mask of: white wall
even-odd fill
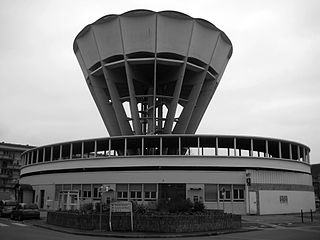
[[[205,183],[226,184],[245,184],[245,172],[239,172],[207,171],[128,171],[130,172],[123,171],[107,172],[91,172],[69,173],[46,174],[30,176],[21,178],[21,183],[27,183],[34,186],[40,183],[45,184],[72,184],[85,183],[89,184],[100,183],[190,183],[201,184]]]
[[[312,184],[312,175],[307,173],[290,172],[286,171],[256,170],[252,170],[250,169],[246,171],[250,173],[251,181],[251,183],[256,183],[277,184],[290,184],[307,185],[311,186]]]
[[[315,201],[314,192],[300,191],[278,191],[260,190],[259,193],[260,213],[261,215],[268,214],[296,213],[301,211],[301,208],[305,212],[311,210],[309,209],[315,210]],[[280,203],[280,196],[287,196],[289,202],[285,203]]]

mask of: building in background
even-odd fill
[[[319,208],[320,206],[320,164],[312,164],[311,166],[311,170],[313,185],[315,194],[316,202],[316,207]]]
[[[16,186],[19,182],[21,162],[21,153],[27,150],[34,148],[34,146],[16,144],[1,142],[0,145],[0,200],[4,200],[15,199],[17,198]]]
[[[77,207],[84,203],[100,201],[101,186],[106,186],[114,191],[116,200],[127,201],[135,201],[147,204],[152,204],[160,200],[170,200],[189,199],[194,202],[202,201],[208,209],[222,209],[227,212],[246,214],[259,214],[290,213],[315,209],[314,194],[310,169],[309,149],[306,145],[292,141],[251,136],[195,135],[196,131],[209,103],[217,88],[233,51],[231,42],[225,33],[206,20],[193,18],[182,13],[171,11],[155,12],[144,10],[135,10],[119,15],[108,15],[85,27],[76,37],[74,43],[74,51],[83,72],[86,82],[103,120],[110,137],[50,144],[26,151],[23,155],[23,167],[21,171],[21,183],[32,185],[35,190],[35,200],[41,208],[51,209]]]

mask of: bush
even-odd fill
[[[194,207],[193,203],[189,200],[191,199],[179,199],[163,200],[163,199],[158,201],[157,211],[161,212],[178,213],[185,213],[189,212],[189,213],[193,211]]]
[[[80,210],[81,212],[88,213],[93,211],[93,204],[91,203],[86,203],[82,205],[81,204]]]
[[[193,205],[193,212],[204,212],[205,208],[205,206],[203,202],[194,202]]]
[[[141,203],[142,204],[140,204],[136,202],[132,202],[133,213],[142,214],[144,214],[148,212],[149,211],[148,206],[145,205]]]

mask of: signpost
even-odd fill
[[[102,212],[103,200],[102,202],[103,198],[103,194],[107,193],[107,191],[108,193],[110,189],[111,190],[109,186],[105,185],[103,185],[99,188],[100,196],[100,215],[99,220],[100,232],[102,229]]]
[[[112,216],[112,212],[130,212],[131,226],[131,231],[133,231],[133,218],[132,207],[132,203],[127,201],[119,201],[117,202],[111,202],[110,205],[110,212],[109,221],[110,231],[112,231],[112,225],[111,220]]]
[[[221,190],[223,198],[223,212],[224,210],[224,206],[225,196],[226,192],[225,194],[225,188],[223,187],[222,186]]]

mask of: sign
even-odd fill
[[[131,202],[123,201],[119,201],[117,202],[111,202],[110,204],[110,208],[109,223],[110,231],[112,231],[112,213],[115,212],[128,212],[130,213],[131,227],[131,231],[133,231],[133,217],[132,208],[132,204]]]
[[[132,212],[132,203],[130,202],[124,201],[121,201],[117,202],[112,202],[110,206],[111,212]]]
[[[288,196],[280,196],[280,203],[285,204],[289,203],[288,202]]]

